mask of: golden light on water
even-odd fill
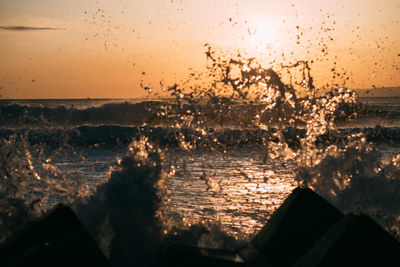
[[[165,203],[164,212],[168,213],[169,211],[181,213],[185,222],[193,222],[203,219],[219,222],[227,231],[234,235],[250,235],[261,228],[270,216],[282,203],[295,186],[293,177],[294,173],[291,167],[283,165],[278,161],[271,160],[265,164],[261,162],[262,155],[253,152],[249,161],[249,153],[234,153],[228,157],[219,154],[199,155],[195,159],[185,160],[184,166],[177,162],[176,172],[169,178],[167,183],[173,195],[168,198],[172,201]],[[202,165],[203,160],[207,162],[213,162],[213,169],[205,172]]]

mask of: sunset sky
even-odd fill
[[[351,88],[389,87],[400,86],[400,0],[329,0],[325,1],[309,0],[286,1],[282,0],[248,0],[244,1],[212,0],[194,0],[148,1],[125,0],[114,1],[106,0],[16,0],[10,1],[0,0],[0,93],[2,98],[103,98],[140,97],[146,94],[139,85],[141,81],[157,90],[160,81],[167,85],[187,79],[188,73],[204,71],[206,63],[204,44],[208,43],[224,58],[239,52],[247,57],[254,57],[265,66],[279,70],[281,63],[286,64],[301,60],[313,61],[312,69],[317,87],[343,85],[343,76],[349,77],[345,85]]]

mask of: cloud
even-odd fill
[[[60,30],[60,28],[44,27],[38,27],[20,26],[0,26],[0,30],[17,31],[32,31],[49,30]]]

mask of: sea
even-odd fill
[[[65,203],[71,206],[114,266],[149,265],[156,261],[156,247],[167,240],[194,246],[233,249],[246,243],[261,229],[294,188],[298,186],[311,188],[345,213],[365,213],[400,240],[400,98],[360,98],[351,89],[335,88],[317,97],[312,92],[297,98],[296,87],[282,83],[272,70],[244,68],[240,76],[233,78],[226,77],[205,90],[186,91],[177,85],[164,89],[168,96],[153,96],[137,99],[0,99],[0,242],[4,240],[30,220],[41,215],[58,203]],[[300,85],[311,92],[314,88],[309,84]],[[234,88],[226,94],[227,87]]]

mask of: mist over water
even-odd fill
[[[205,73],[195,74],[186,82],[163,88],[165,98],[150,101],[95,104],[79,108],[71,106],[44,104],[40,106],[27,103],[4,103],[0,105],[0,164],[1,242],[11,235],[14,231],[58,202],[70,203],[104,252],[115,266],[137,265],[150,265],[157,262],[157,247],[166,241],[217,248],[234,248],[243,244],[266,223],[271,215],[296,185],[311,187],[342,211],[367,213],[396,237],[400,237],[400,147],[400,129],[396,123],[400,105],[394,105],[390,111],[378,103],[366,105],[348,88],[335,88],[322,95],[317,95],[310,67],[307,61],[300,61],[276,71],[240,55],[224,58],[207,45],[206,52],[208,65]],[[291,77],[291,83],[282,82],[282,72]],[[200,76],[208,76],[207,83]]]

